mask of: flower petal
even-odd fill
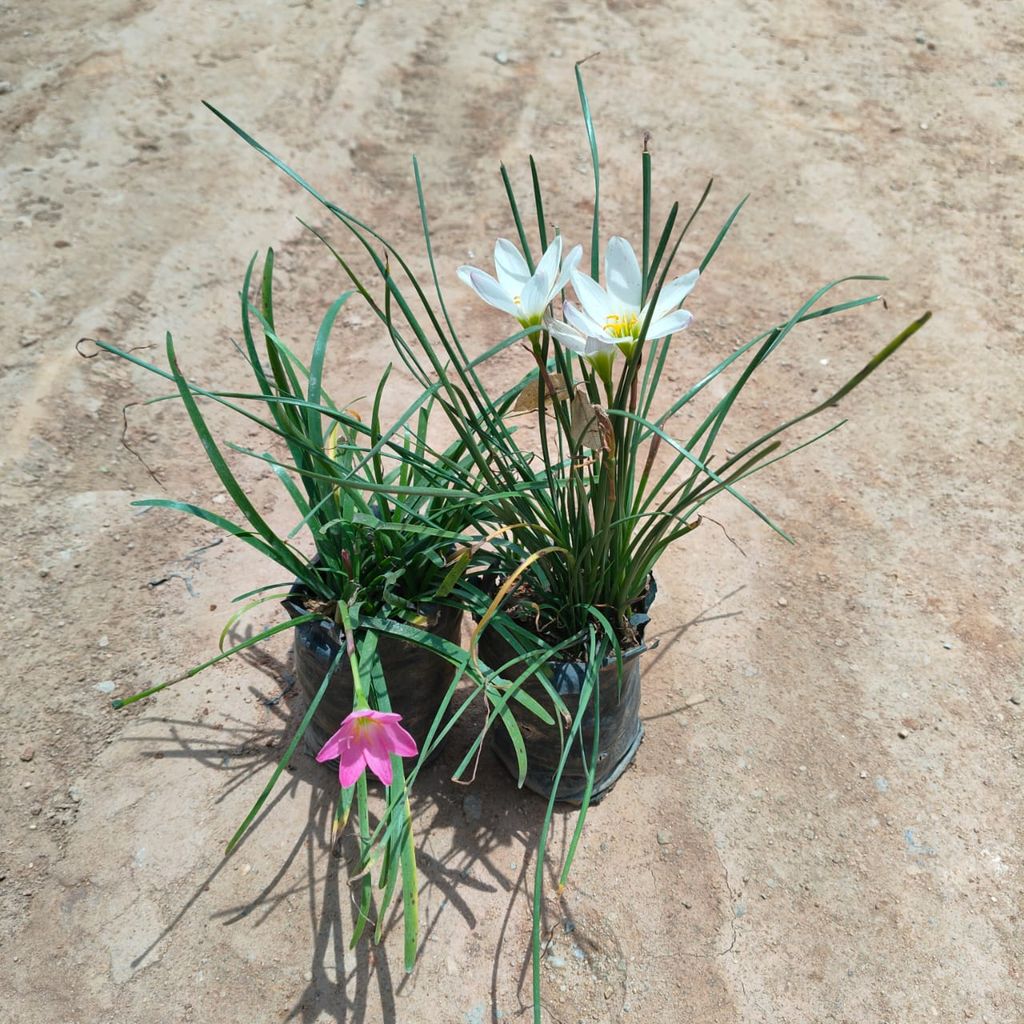
[[[365,770],[366,764],[362,751],[350,751],[351,756],[347,757],[343,755],[339,763],[339,780],[342,788],[347,788],[353,785]]]
[[[553,293],[559,292],[564,288],[570,279],[571,275],[578,265],[582,257],[582,246],[576,245],[569,252],[563,260],[560,274],[553,288]]]
[[[513,243],[506,239],[500,237],[495,244],[494,261],[498,280],[503,288],[512,296],[521,293],[522,289],[531,276],[527,262]]]
[[[557,277],[561,261],[563,242],[562,236],[557,235],[547,248],[540,261],[534,276],[539,276],[542,272],[552,283]]]
[[[608,338],[602,325],[596,322],[585,312],[578,310],[572,303],[567,301],[563,305],[563,314],[567,322],[583,336],[604,339]]]
[[[363,750],[362,755],[368,768],[384,785],[390,785],[392,778],[392,768],[390,754],[383,729],[374,729],[372,733],[368,733],[366,744]]]
[[[348,745],[350,738],[351,728],[348,718],[342,725],[325,743],[316,755],[316,761],[320,763],[333,760],[339,757],[342,749]]]
[[[669,335],[686,328],[693,320],[692,314],[686,310],[677,310],[653,321],[646,338],[652,341]]]
[[[634,311],[639,308],[642,296],[642,273],[635,252],[629,242],[621,236],[613,236],[608,242],[605,261],[605,281],[608,291],[621,302],[634,308]]]
[[[524,287],[521,297],[520,309],[518,314],[522,319],[528,320],[544,313],[550,301],[551,287],[551,281],[546,275],[539,271]]]
[[[581,356],[587,354],[587,337],[568,324],[546,316],[543,327],[564,347]]]
[[[384,725],[386,746],[393,752],[403,757],[412,757],[418,755],[418,747],[415,740],[408,731],[394,720]]]
[[[577,271],[573,271],[571,275],[572,284],[578,298],[585,312],[595,323],[603,325],[610,314],[617,312],[618,304],[613,302],[605,290],[590,277]]]
[[[558,276],[562,245],[561,236],[557,236],[547,248],[533,276],[523,289],[521,296],[522,315],[527,318],[542,314],[553,297],[553,286]]]
[[[545,322],[545,326],[556,339],[565,347],[582,357],[588,358],[610,351],[614,354],[617,345],[598,333],[582,330],[570,323],[565,323],[548,318]],[[589,323],[589,319],[583,314],[577,311],[571,303],[566,302],[563,307],[566,316],[572,316],[581,324]]]
[[[520,312],[512,299],[495,279],[488,274],[476,268],[468,266],[463,266],[458,269],[458,274],[461,280],[468,285],[486,302],[496,308],[511,315],[518,317]]]
[[[679,306],[697,283],[700,273],[697,268],[687,274],[673,280],[664,286],[658,298],[655,313],[656,319]]]

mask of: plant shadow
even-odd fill
[[[250,842],[257,841],[263,823],[284,803],[307,800],[304,824],[275,862],[273,874],[253,897],[211,913],[223,925],[259,928],[302,897],[308,914],[311,950],[305,985],[282,1020],[306,1023],[329,1020],[342,1024],[398,1024],[397,997],[416,981],[418,968],[406,973],[397,942],[399,963],[394,967],[386,936],[401,928],[401,899],[394,901],[382,929],[385,941],[371,942],[378,908],[374,902],[364,936],[354,950],[349,943],[358,920],[358,891],[352,885],[358,862],[358,843],[351,822],[333,848],[330,837],[339,788],[334,771],[315,762],[313,753],[301,740],[288,766],[240,844],[199,882],[168,924],[132,962],[137,967],[172,934]],[[544,815],[545,801],[519,790],[492,754],[484,752],[471,785],[454,784],[450,777],[483,725],[483,712],[472,706],[457,722],[438,757],[419,772],[410,799],[417,853],[420,916],[419,951],[443,928],[450,933],[453,913],[468,934],[479,926],[473,895],[486,899],[503,892],[507,899],[492,969],[492,1020],[496,1021],[498,965],[518,908],[528,904],[527,877]],[[291,740],[307,706],[290,670],[291,652],[282,660],[265,649],[251,648],[235,657],[264,678],[249,683],[247,699],[264,709],[257,724],[232,716],[217,722],[163,719],[167,734],[137,736],[137,742],[156,745],[142,752],[142,757],[185,759],[224,776],[214,801],[220,805],[242,789],[255,797]],[[551,828],[571,833],[572,807],[557,812]],[[517,932],[514,944],[519,953],[529,936]],[[528,963],[524,963],[519,988],[528,987]]]
[[[501,892],[506,900],[496,938],[490,977],[490,1022],[513,1019],[530,1008],[530,897],[546,801],[519,789],[490,752],[481,757],[470,786],[451,783],[451,775],[483,725],[483,709],[472,707],[458,720],[438,758],[420,770],[410,797],[419,877],[419,951],[442,931],[451,939],[454,913],[466,934],[478,928],[473,896],[491,900]],[[377,904],[372,905],[365,935],[354,950],[349,945],[359,914],[352,883],[358,861],[358,847],[351,823],[333,848],[329,837],[339,788],[330,768],[316,763],[312,752],[301,741],[277,787],[252,824],[250,834],[201,881],[168,925],[133,962],[136,967],[169,936],[282,802],[308,800],[303,825],[272,875],[255,896],[211,915],[224,925],[259,928],[298,896],[304,896],[311,938],[310,960],[303,987],[283,1019],[308,1024],[329,1019],[339,1024],[399,1024],[396,998],[416,982],[419,966],[410,974],[392,964],[387,940],[375,945],[370,938],[376,924]],[[213,724],[169,720],[170,735],[159,739],[165,745],[143,756],[185,758],[226,776],[216,800],[220,804],[241,788],[256,794],[256,780],[267,778],[299,725],[307,705],[290,671],[291,651],[282,661],[265,648],[252,648],[237,656],[266,680],[249,684],[249,699],[263,706],[262,721],[255,724],[236,718]],[[558,804],[551,823],[548,855],[544,867],[546,892],[557,893],[561,851],[568,847],[578,811],[572,806]],[[743,614],[737,610],[710,615],[743,589],[741,585],[685,623],[657,637],[662,644],[644,659],[647,672],[656,667],[670,643],[698,625]],[[517,1010],[499,1012],[499,967],[505,955],[518,959]],[[571,919],[563,899],[546,901],[541,925],[544,942]],[[385,938],[401,925],[401,900],[394,902],[382,929]],[[643,717],[647,723],[679,709]]]

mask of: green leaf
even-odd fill
[[[519,209],[506,167],[502,164],[500,168],[501,176],[515,224],[523,254],[531,274],[535,271],[535,263],[531,252]]]
[[[214,469],[235,505],[274,552],[274,560],[299,576],[303,575],[304,565],[282,542],[273,530],[262,518],[238,483],[223,457],[199,409],[190,387],[178,368],[172,337],[168,332],[166,340],[167,357],[171,371],[192,424]]]
[[[528,765],[525,744],[521,731],[510,709],[506,706],[499,706],[495,709],[505,728],[513,747],[517,763],[517,786],[521,789],[525,781]]]
[[[320,405],[322,390],[322,377],[329,338],[338,313],[347,300],[352,296],[353,291],[346,291],[330,306],[319,328],[314,345],[310,366],[307,397],[311,406]],[[320,415],[311,408],[308,413],[308,435],[314,444],[322,448],[324,441]]]
[[[597,141],[588,98],[584,86],[581,69],[582,61],[575,63],[575,74],[578,92],[591,158],[594,186],[594,191],[591,240],[591,276],[595,281],[599,281],[600,257],[599,249],[600,235],[600,215],[599,211],[600,189],[600,171]]]

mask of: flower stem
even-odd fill
[[[353,682],[354,696],[354,711],[370,707],[361,683],[351,620],[347,604],[342,601],[337,605],[342,624],[347,653],[349,657]]]

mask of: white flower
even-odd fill
[[[559,343],[590,363],[605,385],[610,400],[612,385],[612,374],[614,359],[620,343],[611,341],[602,336],[595,335],[571,323],[556,320],[550,316],[545,316],[543,320],[544,327]],[[563,311],[568,318],[570,308],[575,313],[571,303],[564,302]]]
[[[605,353],[614,354],[618,349],[617,343],[609,340],[602,336],[591,334],[571,323],[557,320],[550,316],[544,316],[543,327],[560,343],[566,348],[584,358],[590,358]],[[570,303],[566,302],[562,306],[568,320],[570,310],[576,312]]]
[[[606,290],[587,275],[574,270],[571,276],[573,287],[583,309],[578,311],[572,303],[564,303],[564,315],[569,324],[585,337],[620,346],[629,354],[638,338],[651,306],[650,302],[642,306],[642,274],[634,251],[628,240],[614,235],[608,242],[605,261]],[[657,299],[646,338],[652,340],[665,337],[688,326],[693,317],[688,311],[677,308],[697,283],[700,270],[696,270],[666,283]]]
[[[458,269],[459,278],[472,288],[487,303],[515,317],[524,328],[540,324],[551,301],[566,285],[582,255],[582,248],[577,244],[562,261],[562,236],[557,236],[547,249],[532,276],[526,261],[517,248],[506,239],[498,239],[495,246],[494,259],[497,279],[475,267],[463,266]]]

